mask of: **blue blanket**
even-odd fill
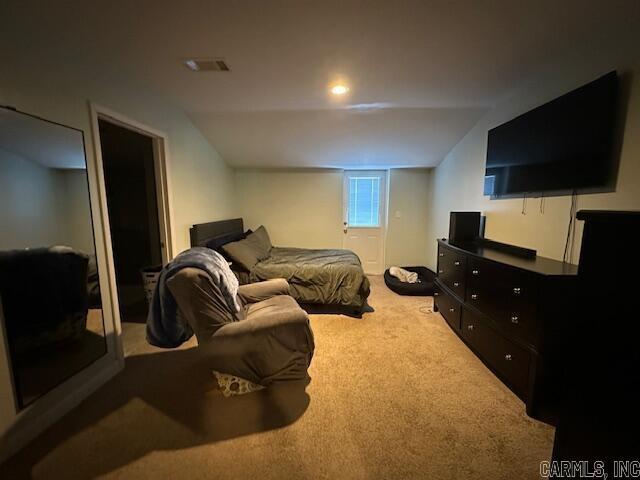
[[[203,270],[209,274],[213,281],[220,289],[228,305],[230,312],[237,313],[240,308],[237,300],[238,280],[230,269],[226,260],[218,253],[208,248],[202,247],[195,247],[181,253],[165,266],[161,273],[156,285],[147,320],[147,341],[152,345],[163,348],[176,348],[193,336],[192,328],[178,317],[178,305],[167,286],[167,281],[184,268],[197,268]]]

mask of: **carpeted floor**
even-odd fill
[[[124,371],[5,465],[1,478],[163,478],[356,479],[538,479],[539,462],[550,457],[554,429],[525,416],[523,404],[500,383],[450,330],[439,314],[421,313],[431,298],[401,297],[386,289],[381,277],[372,277],[371,306],[376,310],[359,319],[338,315],[312,315],[317,350],[310,371],[312,379],[308,386],[294,385],[265,390],[241,397],[224,398],[216,388],[212,377],[193,347],[193,341],[179,350],[163,351],[145,344],[142,324],[126,324],[127,365]]]

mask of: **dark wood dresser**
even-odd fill
[[[453,330],[485,364],[519,397],[525,402],[527,415],[555,424],[558,405],[558,386],[561,374],[562,350],[571,318],[570,310],[574,306],[577,266],[541,257],[524,258],[473,242],[455,243],[438,239],[438,259],[435,298],[435,309],[440,312]]]

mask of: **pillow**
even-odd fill
[[[263,258],[260,259],[268,258],[272,245],[267,231],[264,226],[260,226],[255,232],[247,236],[254,236],[258,242],[260,246],[265,253]]]
[[[208,241],[205,245],[207,247],[214,250],[219,251],[222,246],[228,243],[241,240],[247,237],[247,233],[241,232],[237,232],[235,233],[231,233],[218,236]]]
[[[268,252],[265,254],[264,248],[260,244],[259,240],[252,234],[245,239],[238,241],[225,244],[221,248],[233,261],[239,264],[246,269],[250,270],[261,260],[268,257]]]

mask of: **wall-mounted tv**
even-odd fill
[[[578,190],[593,190],[609,188],[613,183],[616,167],[614,141],[617,109],[618,77],[615,71],[547,103],[489,131],[487,151],[484,194],[494,197],[542,194],[546,192],[565,194]]]

